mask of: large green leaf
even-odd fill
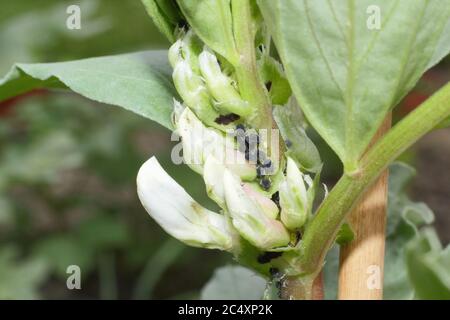
[[[293,90],[300,105],[309,121],[341,158],[347,170],[354,170],[357,166],[357,162],[386,115],[415,84],[427,68],[448,53],[449,45],[445,40],[448,36],[449,28],[445,28],[450,18],[450,0],[352,0],[345,1],[335,0],[258,0],[259,5],[268,24],[281,57]],[[380,8],[381,25],[378,29],[368,28],[374,17],[373,8]]]
[[[449,54],[450,50],[450,19],[449,19],[445,28],[441,35],[441,37],[438,44],[434,54],[428,67],[432,67]]]
[[[148,51],[143,52],[57,63],[25,64],[17,63],[4,78],[0,80],[0,101],[37,88],[67,88],[90,99],[109,104],[119,106],[160,123],[167,128],[171,128],[172,98],[177,95],[171,80],[171,70],[168,64],[165,51]]]
[[[202,290],[201,297],[202,299],[215,300],[256,300],[262,298],[266,284],[265,280],[250,270],[240,266],[224,266],[215,271],[213,276]]]

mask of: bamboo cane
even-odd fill
[[[340,259],[338,299],[343,300],[381,300],[383,296],[383,282],[385,239],[386,213],[387,207],[387,186],[388,172],[386,170],[377,181],[366,193],[360,202],[353,210],[350,214],[348,220],[355,234],[355,239],[347,245],[341,247]],[[391,126],[391,117],[390,113],[379,129],[371,144],[372,146]]]

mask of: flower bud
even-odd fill
[[[173,78],[175,86],[178,92],[187,106],[194,111],[197,116],[206,124],[212,126],[217,126],[217,124],[213,121],[221,115],[212,107],[212,100],[202,79],[197,73],[196,75],[187,61],[181,60],[175,65],[173,73]]]
[[[311,191],[306,189],[305,182],[306,181],[312,191],[312,181],[310,177],[301,173],[294,161],[294,160],[288,157],[287,162],[286,178],[280,185],[279,191],[281,210],[281,220],[286,227],[291,230],[297,229],[303,226],[307,220],[311,212],[312,201],[314,197],[314,193]]]
[[[222,73],[221,68],[214,54],[206,50],[204,50],[199,57],[199,65],[201,73],[211,94],[214,98],[216,100],[215,107],[223,113],[233,113],[238,115],[243,118],[249,115],[251,111],[249,104],[243,100],[238,92],[232,83],[233,81],[229,77]]]
[[[230,171],[226,169],[223,178],[226,204],[234,226],[242,237],[261,250],[268,250],[279,247],[286,246],[290,240],[289,234],[280,221],[269,217],[259,203],[251,196],[246,192],[238,177]]]
[[[149,214],[167,233],[185,243],[192,246],[225,250],[230,250],[232,246],[232,238],[227,220],[225,216],[208,210],[200,205],[190,197],[188,193],[179,185],[165,172],[156,159],[152,157],[141,166],[137,178],[137,190],[140,201]]]

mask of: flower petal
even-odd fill
[[[174,237],[185,243],[193,246],[226,250],[230,250],[232,245],[232,239],[229,230],[229,226],[225,216],[216,213],[206,209],[200,205],[175,181],[167,174],[157,161],[155,157],[152,157],[141,166],[137,178],[137,189],[139,198],[144,207],[153,219],[168,233]]]

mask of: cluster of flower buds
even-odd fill
[[[236,86],[236,81],[232,78],[232,74],[228,75],[222,70],[218,60],[214,54],[206,47],[202,47],[200,40],[189,30],[183,37],[175,42],[169,50],[169,61],[173,68],[173,78],[175,86],[177,90],[184,102],[198,117],[204,124],[220,129],[229,124],[238,120],[243,121],[252,113],[252,109],[248,103],[242,99]]]
[[[242,98],[233,74],[233,68],[223,62],[191,32],[187,32],[170,47],[169,60],[173,68],[173,80],[183,103],[174,100],[173,126],[181,139],[184,162],[203,177],[209,197],[216,202],[221,209],[219,214],[208,210],[193,200],[162,168],[153,156],[141,168],[137,176],[138,195],[145,209],[168,233],[189,245],[226,250],[240,257],[244,246],[250,246],[260,253],[281,256],[282,252],[295,250],[300,234],[311,216],[316,184],[308,175],[302,173],[294,160],[279,153],[278,132],[267,134],[253,128],[246,120],[254,111],[252,106]]]

